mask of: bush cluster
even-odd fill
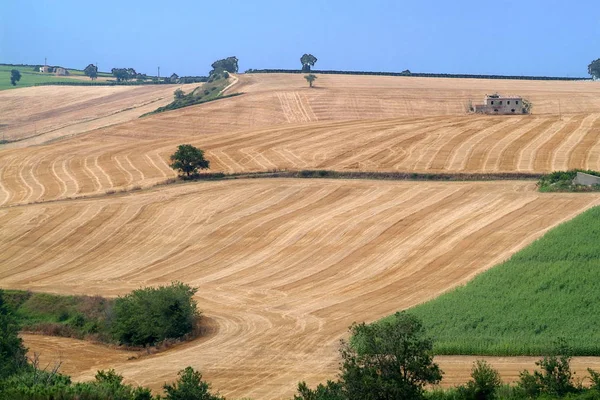
[[[537,185],[540,191],[545,192],[581,192],[600,191],[600,185],[588,186],[574,184],[573,181],[576,177],[578,172],[585,173],[591,175],[600,176],[600,172],[592,170],[573,169],[575,170],[561,171],[555,171],[549,174],[543,175],[539,180]]]
[[[175,282],[170,285],[156,288],[150,287],[136,290],[125,296],[116,299],[113,309],[113,315],[111,323],[111,331],[115,339],[124,344],[137,346],[152,345],[169,338],[179,338],[193,332],[197,320],[200,316],[196,302],[193,297],[197,290],[185,284],[179,282]]]

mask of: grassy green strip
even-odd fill
[[[66,296],[44,293],[36,293],[23,291],[5,290],[4,299],[14,311],[21,329],[28,332],[32,332],[55,336],[71,337],[81,339],[88,339],[106,342],[111,342],[111,336],[106,321],[114,303],[114,299],[108,299],[98,296]]]
[[[573,169],[575,170],[563,171],[556,171],[542,176],[538,182],[539,191],[544,192],[596,192],[600,191],[600,185],[578,185],[573,183],[573,180],[577,177],[577,172],[581,172],[589,175],[600,176],[600,172],[592,170]]]
[[[141,115],[140,118],[147,116],[190,106],[202,104],[213,101],[241,95],[242,93],[235,93],[227,95],[221,95],[222,92],[228,84],[228,80],[223,78],[205,83],[188,94],[184,94],[181,91],[179,97],[176,90],[174,102],[159,108],[151,112]]]
[[[409,311],[422,319],[428,331],[435,340],[435,352],[439,354],[490,355],[505,356],[550,354],[559,338],[564,338],[573,349],[575,355],[600,356],[600,249],[600,207],[595,207],[556,228],[500,265],[478,276],[466,285],[429,302],[413,308]]]

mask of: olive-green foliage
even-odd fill
[[[342,341],[340,351],[342,359],[339,381],[320,385],[313,391],[303,382],[299,384],[295,400],[356,400],[417,399],[423,398],[425,385],[439,383],[442,377],[442,373],[437,364],[433,363],[432,342],[426,335],[422,324],[417,318],[402,311],[382,323],[368,325],[364,323],[354,325],[350,328],[351,342]]]
[[[105,342],[111,342],[110,333],[107,326],[107,320],[114,301],[98,296],[65,296],[43,293],[36,293],[10,290],[5,293],[6,300],[15,311],[14,313],[22,330],[56,336],[71,337],[81,339],[88,337]]]
[[[525,371],[521,372],[518,386],[530,397],[537,397],[541,395],[548,395],[558,397],[562,397],[570,393],[574,393],[582,389],[576,387],[573,381],[573,374],[570,368],[571,357],[569,355],[572,351],[562,340],[557,347],[557,354],[553,355],[545,356],[540,360],[535,363],[539,368],[532,373]]]
[[[294,400],[343,400],[347,399],[343,390],[343,385],[338,381],[329,381],[325,385],[319,384],[316,389],[313,390],[309,388],[305,382],[300,382],[298,386],[298,394],[294,396]]]
[[[600,176],[600,172],[591,170],[587,170],[575,169],[576,170],[562,171],[556,171],[546,175],[542,176],[538,182],[538,187],[541,192],[583,192],[596,191],[600,190],[600,186],[594,186],[574,185],[573,182],[578,172],[582,172],[591,175]]]
[[[303,77],[307,80],[308,84],[309,82],[309,87],[313,87],[313,84],[314,82],[317,78],[318,77],[312,74],[309,74]]]
[[[52,400],[56,399],[67,400],[149,400],[154,398],[148,388],[134,386],[122,384],[123,377],[116,374],[114,370],[104,371],[98,371],[95,381],[72,384],[69,377],[53,372],[36,370],[14,376],[7,380],[0,382],[0,400]]]
[[[12,69],[11,72],[11,76],[10,80],[12,85],[15,86],[16,86],[16,82],[20,81],[21,77],[21,75],[20,71],[16,69]]]
[[[155,288],[151,287],[136,290],[129,294],[116,299],[113,310],[113,319],[111,329],[114,336],[121,343],[131,345],[151,345],[168,338],[179,338],[193,331],[196,321],[200,314],[193,296],[198,290],[180,282],[174,282],[170,285]]]
[[[172,162],[170,166],[181,173],[185,174],[186,178],[197,174],[199,169],[209,169],[209,161],[204,158],[204,152],[201,150],[189,144],[182,144],[184,145],[179,145],[177,151],[169,157]]]
[[[16,319],[11,310],[5,302],[2,289],[0,292],[0,379],[5,378],[25,369],[27,365],[26,354],[26,350],[23,345],[22,341],[18,336],[18,327]]]
[[[468,400],[490,400],[495,399],[498,390],[502,384],[498,371],[493,368],[484,360],[477,360],[473,366],[471,374],[471,380],[468,381],[466,385],[458,387],[457,390],[459,397]]]
[[[479,275],[466,285],[409,311],[421,319],[435,341],[435,353],[440,354],[508,355],[536,355],[553,354],[555,338],[564,337],[571,347],[574,355],[600,355],[600,318],[589,318],[600,314],[600,247],[597,242],[600,235],[600,207],[595,207],[550,231],[540,239],[514,255],[507,261]]]
[[[600,59],[596,59],[591,62],[588,66],[588,73],[595,79],[600,79]]]
[[[217,394],[212,394],[210,391],[210,385],[206,382],[202,380],[202,376],[200,372],[196,371],[190,367],[188,367],[178,373],[179,379],[172,384],[166,384],[163,386],[166,400],[222,400],[225,399]]]

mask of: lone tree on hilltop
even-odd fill
[[[97,78],[97,67],[93,64],[89,64],[84,70],[84,74],[89,77],[93,80]]]
[[[21,77],[21,76],[20,72],[16,69],[12,69],[11,72],[11,78],[10,78],[12,86],[16,86],[16,82],[20,81]]]
[[[588,73],[595,79],[600,79],[600,59],[597,59],[593,61],[588,65]]]
[[[204,158],[204,152],[201,150],[189,144],[182,144],[184,145],[179,145],[177,151],[169,157],[172,162],[170,166],[181,174],[185,173],[187,178],[198,173],[198,169],[209,169],[209,161]]]
[[[304,77],[307,81],[309,83],[309,87],[313,87],[313,83],[317,78],[318,77],[312,74],[308,74],[310,75],[305,75]]]
[[[309,72],[311,71],[311,67],[317,62],[317,58],[311,54],[304,54],[301,58],[300,60],[302,64],[302,72]]]

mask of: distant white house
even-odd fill
[[[474,109],[475,113],[494,114],[508,115],[513,114],[527,114],[528,112],[523,101],[522,97],[511,96],[511,97],[500,96],[499,94],[494,94],[485,96],[484,104],[476,105]]]
[[[44,73],[48,73],[50,69],[50,67],[46,65],[44,66],[42,66],[39,68],[39,72]]]

